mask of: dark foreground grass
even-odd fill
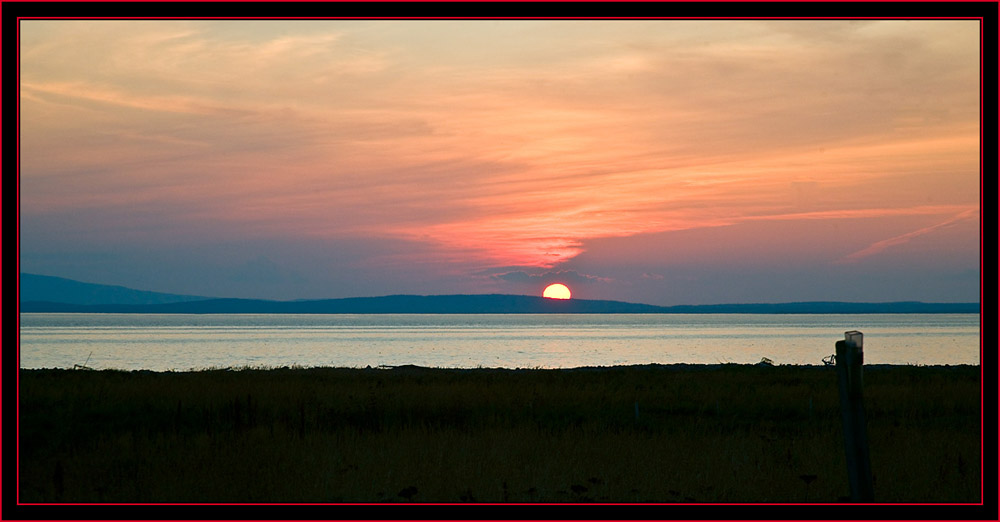
[[[180,372],[21,370],[19,388],[19,494],[21,502],[835,502],[848,494],[835,370],[822,367],[652,366],[565,370],[298,369]],[[980,367],[870,367],[865,368],[865,396],[877,502],[979,502],[981,498]]]

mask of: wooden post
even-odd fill
[[[848,475],[852,501],[863,502],[872,502],[874,498],[873,483],[871,470],[866,420],[862,394],[863,384],[862,374],[863,358],[863,334],[857,331],[847,331],[845,335],[845,340],[836,342],[836,363]]]

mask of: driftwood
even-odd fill
[[[93,352],[91,352],[88,356],[88,358],[86,359],[84,364],[74,364],[73,369],[76,370],[80,369],[81,370],[93,370],[93,368],[86,366]]]

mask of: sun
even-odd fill
[[[557,283],[556,284],[552,284],[546,287],[543,292],[543,297],[555,299],[571,299],[571,294],[570,289],[565,285]]]

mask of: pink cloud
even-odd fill
[[[754,220],[830,220],[963,212],[975,196],[978,153],[978,36],[975,23],[875,23],[863,32],[839,23],[815,25],[800,33],[754,23],[461,23],[318,23],[237,23],[26,23],[22,51],[22,200],[28,214],[68,215],[85,208],[94,221],[73,220],[66,228],[89,226],[93,235],[119,236],[124,225],[144,224],[176,235],[294,237],[333,241],[348,237],[400,239],[428,246],[419,252],[393,254],[397,264],[555,267],[583,253],[587,240],[731,225]],[[911,52],[889,72],[881,68],[903,48]],[[926,232],[889,239],[882,249]],[[934,73],[931,84],[913,81]]]

